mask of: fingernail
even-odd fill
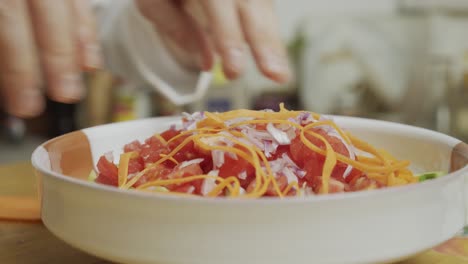
[[[85,96],[85,90],[82,83],[81,74],[69,73],[62,76],[55,80],[51,85],[50,93],[50,97],[54,100],[65,103],[70,103],[75,102],[81,99]]]
[[[8,96],[6,102],[7,112],[15,116],[23,118],[27,118],[37,116],[42,113],[45,107],[44,102],[42,95],[40,91],[36,89],[19,89],[11,92],[14,92]]]
[[[239,48],[229,48],[225,53],[223,57],[224,57],[224,70],[228,78],[236,78],[242,71],[244,66],[245,58],[245,53],[243,49]]]
[[[99,69],[101,68],[103,63],[102,60],[101,51],[99,46],[94,44],[90,44],[85,46],[84,55],[84,65],[87,71],[88,70],[94,70]]]
[[[287,58],[284,56],[278,55],[273,52],[269,52],[265,50],[261,52],[260,59],[263,68],[265,72],[266,70],[268,76],[276,81],[281,82],[288,82],[291,77],[291,72]]]

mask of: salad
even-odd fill
[[[378,149],[340,128],[331,118],[311,112],[286,110],[281,103],[279,112],[268,110],[256,111],[243,109],[220,113],[204,112],[183,115],[180,128],[174,125],[162,133],[157,133],[143,142],[133,141],[124,146],[119,162],[115,165],[112,153],[107,153],[101,156],[97,164],[97,171],[93,171],[90,176],[91,181],[120,188],[173,195],[215,197],[235,197],[256,198],[268,196],[284,197],[291,196],[306,196],[376,189],[410,184],[440,176],[438,172],[417,176],[408,167],[411,163],[406,160],[399,160],[383,149]]]

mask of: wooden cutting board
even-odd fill
[[[0,220],[0,264],[41,264],[68,263],[73,264],[110,263],[94,257],[75,249],[61,241],[48,231],[40,221],[23,222],[13,221],[4,221]],[[0,165],[0,180],[2,183],[0,186],[0,196],[20,196],[34,198],[37,194],[36,180],[31,165],[27,162],[12,164]]]

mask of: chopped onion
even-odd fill
[[[315,194],[312,189],[311,187],[306,187],[304,192],[305,196],[314,196]]]
[[[269,158],[273,156],[271,155],[274,154],[276,152],[278,145],[276,142],[272,142],[268,140],[265,140],[264,143],[264,151],[265,157]]]
[[[244,188],[240,187],[239,190],[239,194],[241,195],[246,193],[246,190]]]
[[[271,140],[270,141],[274,140],[271,134],[267,132],[263,131],[259,131],[256,129],[249,126],[246,126],[240,131],[246,135],[249,141],[263,151],[264,151],[264,145],[263,141],[267,140]]]
[[[291,184],[293,182],[298,182],[298,178],[297,177],[291,169],[287,167],[284,167],[282,171],[284,176],[286,176],[288,184]]]
[[[258,139],[255,134],[250,133],[247,131],[243,131],[247,136],[248,140],[247,141],[251,143],[249,144],[254,144],[254,145],[262,150],[263,150],[264,146],[261,140]],[[244,141],[242,140],[240,139],[240,141]]]
[[[236,138],[235,136],[230,133],[226,131],[222,131],[217,134],[221,136],[221,137],[219,141],[225,143],[226,146],[234,146],[234,142],[227,137],[231,137]]]
[[[221,167],[224,163],[225,159],[224,158],[224,151],[218,150],[212,150],[212,155],[213,165],[216,169],[217,168]]]
[[[300,124],[300,122],[295,118],[290,117],[289,119],[288,117],[288,121],[293,123]]]
[[[191,194],[195,191],[195,187],[193,186],[189,186],[188,190],[187,191],[188,194]]]
[[[346,179],[349,175],[351,172],[353,168],[354,167],[350,165],[349,164],[343,174],[343,178]]]
[[[182,162],[179,166],[180,169],[188,166],[194,164],[198,164],[204,161],[204,158],[196,158],[198,159],[194,159],[187,161]]]
[[[252,120],[255,118],[253,117],[237,117],[239,118],[235,118],[228,120],[227,120],[224,122],[226,126],[230,126],[234,124],[246,121]]]
[[[205,117],[204,112],[194,112],[193,114],[189,114],[185,112],[181,114],[185,117],[183,119],[182,126],[184,130],[191,130],[196,128],[196,123],[199,121],[204,119]]]
[[[107,151],[104,155],[107,161],[111,162],[112,164],[114,161],[114,156],[112,151],[108,152]]]
[[[290,158],[288,154],[284,153],[282,155],[282,159],[287,163],[285,164],[290,165],[294,167],[299,168],[299,166]]]
[[[225,140],[226,139],[221,136],[215,136],[217,137],[212,137],[200,138],[200,140],[201,142],[210,146],[222,145],[220,143],[224,142]]]
[[[306,171],[299,169],[297,170],[295,170],[295,174],[300,178],[302,178],[306,175]]]
[[[215,182],[215,179],[211,178],[205,178],[203,181],[201,188],[201,193],[204,197],[205,196],[213,190],[217,185]]]
[[[315,121],[316,121],[313,117],[309,112],[301,112],[297,117],[297,123],[301,124],[302,125],[306,125],[311,123]]]
[[[230,158],[234,160],[238,160],[238,158],[236,154],[237,153],[229,152],[227,154]]]
[[[291,139],[289,138],[287,133],[276,128],[272,123],[268,123],[267,127],[267,130],[279,145],[288,145],[291,143]]]
[[[286,132],[290,140],[291,140],[295,139],[297,135],[296,132],[296,128],[294,127],[290,127],[290,128],[286,130]]]
[[[333,118],[331,116],[325,115],[321,115],[319,119],[319,121],[333,121]]]
[[[242,180],[246,180],[247,178],[247,173],[245,170],[243,171],[242,172],[238,174],[238,178]]]
[[[169,192],[169,191],[166,187],[160,186],[151,186],[146,189],[159,192]]]
[[[212,170],[206,175],[213,176],[219,176],[219,170]]]

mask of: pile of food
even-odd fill
[[[410,161],[398,160],[383,149],[378,149],[338,127],[332,119],[311,112],[286,110],[281,104],[279,112],[270,111],[236,110],[222,113],[202,112],[183,115],[181,127],[172,126],[162,133],[158,133],[142,142],[135,141],[125,145],[118,164],[114,164],[112,153],[107,153],[100,158],[97,164],[97,172],[93,172],[92,180],[99,183],[115,186],[122,189],[133,189],[150,192],[180,195],[194,195],[208,197],[235,197],[256,198],[268,196],[284,197],[289,196],[306,196],[333,193],[361,191],[415,183],[419,180],[408,168]]]

